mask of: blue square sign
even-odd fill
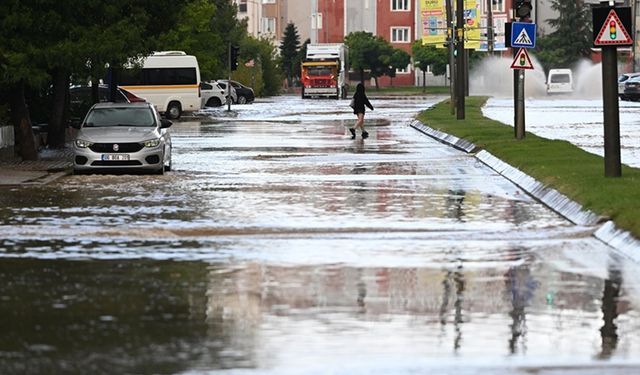
[[[511,39],[511,46],[519,48],[534,48],[536,39],[536,24],[532,23],[518,22],[512,22]]]

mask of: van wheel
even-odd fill
[[[168,106],[165,115],[168,119],[178,119],[181,115],[182,111],[181,108],[180,103],[176,102],[170,102]]]

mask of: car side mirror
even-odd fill
[[[170,128],[168,127],[172,126],[172,121],[165,119],[161,119],[161,128]]]

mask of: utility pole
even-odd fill
[[[227,91],[227,107],[228,105],[227,111],[231,111],[231,100],[232,102],[231,95],[231,90],[230,92],[231,85],[230,80],[231,82],[231,73],[232,69],[231,64],[231,50],[232,46],[230,41],[228,44],[228,70]]]
[[[447,38],[447,44],[449,56],[449,74],[450,80],[449,84],[450,88],[450,111],[451,115],[455,114],[456,98],[456,88],[455,84],[456,80],[455,71],[454,37],[453,20],[452,0],[445,0],[446,10]]]
[[[464,0],[456,0],[456,81],[456,119],[465,119],[465,87],[464,38]]]
[[[493,0],[487,0],[487,8],[488,12],[487,21],[487,50],[489,54],[493,54],[494,44],[493,20],[492,8]]]
[[[516,139],[521,140],[525,138],[525,105],[524,101],[525,85],[525,72],[521,69],[514,69],[514,134]],[[515,5],[515,9],[513,9],[513,19],[519,19],[520,22],[530,22],[530,17],[532,9],[532,0],[516,0]],[[514,54],[514,59],[517,55],[517,49],[512,47]]]

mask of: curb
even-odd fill
[[[599,240],[635,261],[640,262],[640,253],[636,250],[640,249],[640,241],[629,232],[617,228],[614,222],[585,209],[581,205],[555,190],[546,186],[532,177],[496,157],[487,151],[479,148],[470,142],[432,128],[415,119],[409,125],[418,131],[435,139],[440,142],[475,156],[478,160],[522,189],[539,201],[574,224],[588,226],[599,226],[592,235]]]

